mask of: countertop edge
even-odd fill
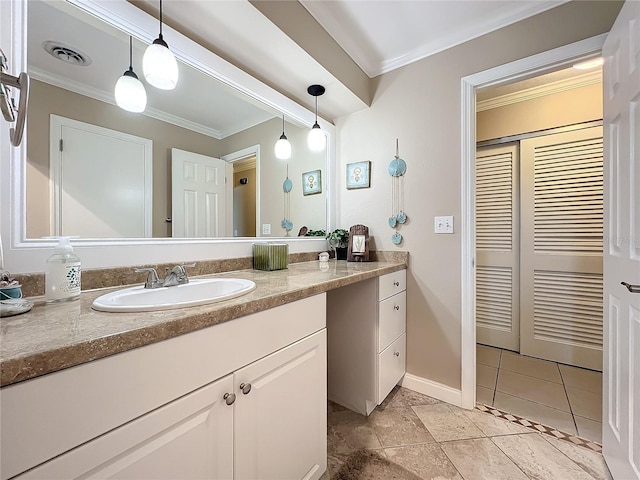
[[[211,308],[211,312],[201,312],[186,317],[182,315],[174,319],[169,319],[161,324],[152,325],[62,347],[4,360],[0,364],[0,388],[33,378],[148,345],[215,325],[224,322],[269,309],[355,283],[380,276],[407,268],[407,264],[398,262],[384,265],[377,269],[364,272],[355,272],[349,275],[317,283],[313,285],[280,293],[264,298],[246,301],[240,305],[232,305],[221,308]]]

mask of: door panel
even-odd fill
[[[521,142],[521,263],[520,267],[521,341],[521,353],[527,355],[597,370],[602,370],[602,181],[602,127],[593,127],[527,139]]]
[[[478,343],[518,351],[520,332],[519,284],[518,187],[518,146],[514,144],[478,149],[476,157],[476,321]]]
[[[202,237],[217,237],[226,235],[226,173],[227,162],[219,159],[172,148],[172,236],[181,238]]]
[[[319,332],[272,354],[234,373],[234,390],[237,396],[235,407],[235,480],[295,480],[299,479],[317,480],[326,469],[326,400],[327,396],[326,379],[326,328]],[[245,390],[239,387],[244,384]]]
[[[640,293],[632,293],[622,286],[621,281],[640,286],[640,1],[626,1],[603,47],[604,67],[605,182],[604,281],[604,318],[603,425],[603,454],[614,478],[640,479]]]

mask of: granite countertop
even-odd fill
[[[241,297],[207,305],[165,311],[128,313],[107,313],[92,310],[91,305],[95,298],[123,287],[83,291],[79,300],[58,304],[47,304],[41,299],[36,299],[33,309],[28,313],[0,319],[0,386],[4,386],[156,342],[301,299],[333,289],[406,268],[406,258],[402,261],[386,261],[359,263],[331,260],[324,265],[317,261],[290,264],[288,269],[270,272],[254,270],[242,270],[198,277],[235,277],[253,280],[256,284],[255,290]]]

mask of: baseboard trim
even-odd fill
[[[406,373],[400,384],[401,386],[429,396],[453,405],[462,406],[462,391],[421,377]]]

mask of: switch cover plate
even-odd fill
[[[271,233],[271,224],[262,224],[262,234],[265,235],[270,235]]]
[[[454,234],[454,216],[435,216],[434,219],[434,233],[439,234]]]

